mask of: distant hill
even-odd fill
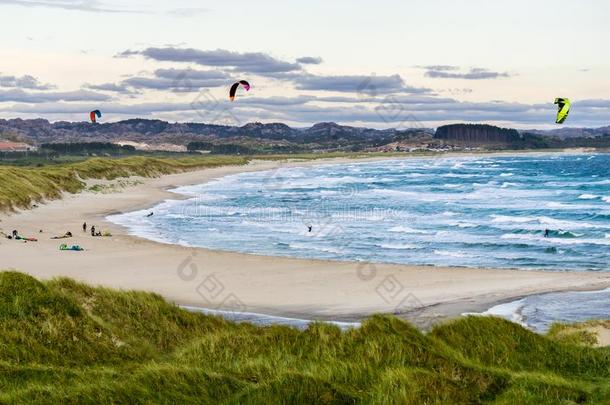
[[[580,138],[597,137],[606,135],[610,134],[610,125],[605,127],[595,128],[571,128],[569,127],[550,130],[524,130],[520,132],[524,133],[537,134],[537,135],[550,136],[556,137],[564,139],[569,138]]]
[[[182,150],[199,151],[203,150],[218,154],[327,152],[338,151],[354,152],[365,151],[441,151],[471,149],[530,149],[576,147],[588,147],[605,148],[610,147],[610,127],[591,129],[564,128],[550,131],[521,131],[482,124],[456,124],[441,126],[435,132],[431,129],[387,129],[383,130],[342,125],[332,122],[322,122],[307,128],[294,128],[282,123],[248,123],[242,126],[232,126],[201,123],[170,123],[162,120],[132,119],[109,123],[69,122],[63,121],[52,123],[43,119],[0,119],[0,139],[27,143],[31,145],[98,142],[133,145],[137,149],[145,151],[156,150],[178,151]]]
[[[410,134],[425,135],[431,139],[433,133],[432,129],[383,130],[345,126],[331,122],[319,123],[309,128],[301,129],[292,128],[282,123],[251,123],[241,126],[230,126],[199,123],[170,123],[162,120],[132,119],[111,123],[67,122],[63,121],[52,123],[43,119],[33,119],[29,120],[17,119],[6,120],[0,119],[0,134],[6,133],[34,144],[78,142],[117,142],[121,141],[140,142],[150,144],[167,144],[186,145],[192,142],[209,142],[215,144],[242,144],[250,147],[267,148],[277,147],[283,150],[361,150],[386,144]]]

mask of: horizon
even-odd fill
[[[538,2],[534,5],[522,0],[506,4],[489,4],[481,0],[466,3],[443,0],[405,4],[390,0],[374,5],[341,1],[328,6],[318,0],[303,7],[276,1],[257,6],[239,0],[231,6],[182,0],[170,6],[160,2],[131,1],[129,7],[119,7],[103,0],[0,0],[0,8],[8,18],[0,30],[7,45],[0,52],[0,118],[42,118],[54,121],[85,121],[90,110],[101,109],[101,122],[115,122],[134,116],[171,122],[202,122],[240,126],[247,122],[282,122],[292,127],[306,127],[318,122],[339,122],[343,125],[381,129],[433,128],[453,122],[480,123],[520,129],[594,128],[610,125],[610,56],[598,50],[599,39],[610,35],[604,16],[610,15],[610,5],[599,0],[576,4],[563,0]],[[565,125],[555,125],[555,97],[571,98],[572,111]],[[248,79],[253,87],[248,93],[240,89],[234,103],[228,101],[228,87],[238,79]]]

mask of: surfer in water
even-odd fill
[[[544,236],[546,238],[548,238],[550,235],[550,231],[549,229],[545,229]]]
[[[151,217],[155,214],[152,212],[150,212],[150,213],[145,216],[147,217]]]

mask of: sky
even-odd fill
[[[85,121],[90,110],[101,109],[103,122],[134,118],[241,125],[251,122],[283,122],[299,128],[326,121],[378,128],[434,127],[454,122],[476,122],[521,128],[596,127],[610,125],[610,53],[606,51],[610,33],[610,2],[603,0],[549,0],[500,2],[485,0],[368,0],[300,1],[290,0],[230,1],[221,2],[180,0],[170,2],[146,0],[124,2],[100,0],[0,0],[0,38],[0,118],[42,118],[50,120]],[[555,124],[555,97],[567,97],[573,102],[570,116],[562,126]],[[230,103],[227,92],[232,83],[243,78],[252,84],[250,91],[239,90],[235,101]]]

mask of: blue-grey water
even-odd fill
[[[293,327],[302,330],[306,329],[315,321],[302,319],[274,316],[263,314],[244,312],[227,311],[186,306],[181,307],[191,312],[201,313],[212,316],[219,316],[233,322],[244,322],[253,324],[259,326],[263,326],[280,325]],[[345,331],[351,329],[361,327],[361,322],[321,321],[324,323],[328,323],[336,326]]]
[[[175,191],[193,197],[183,201],[167,201],[153,208],[154,216],[146,217],[147,210],[110,217],[112,221],[127,226],[132,233],[162,242],[258,254],[344,260],[364,260],[378,262],[458,266],[585,271],[606,271],[610,269],[610,155],[582,155],[549,154],[532,156],[414,159],[282,169],[269,172],[254,172],[228,176],[207,184],[179,188]]]
[[[175,192],[188,195],[189,199],[166,201],[150,209],[109,217],[113,222],[126,226],[130,233],[166,243],[257,254],[338,260],[349,260],[426,265],[583,271],[610,271],[610,154],[537,154],[529,155],[409,159],[285,168],[227,176],[206,184],[177,188]],[[610,291],[604,291],[598,301],[591,302],[591,296],[565,296],[557,298],[559,310],[535,311],[539,306],[549,308],[547,301],[532,298],[521,310],[535,327],[544,329],[545,323],[560,319],[567,305],[574,314],[567,320],[583,320],[592,317],[610,317],[610,305]],[[145,217],[152,210],[153,216]]]
[[[610,319],[610,288],[601,291],[563,292],[529,296],[519,300],[495,306],[482,314],[487,315],[499,316],[521,324],[537,332],[546,332],[553,322],[570,323],[596,319]]]

